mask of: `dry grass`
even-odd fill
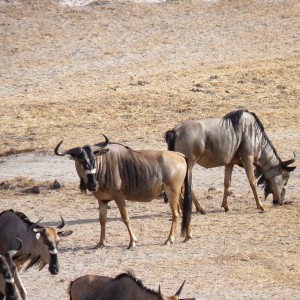
[[[223,115],[230,111],[241,107],[256,112],[269,132],[289,127],[292,131],[299,129],[299,54],[297,47],[297,32],[290,28],[297,28],[295,15],[298,1],[289,1],[289,6],[277,1],[271,4],[256,2],[244,4],[223,1],[212,4],[195,1],[156,5],[99,2],[100,6],[92,6],[85,8],[71,8],[52,5],[44,10],[40,2],[22,0],[23,5],[1,5],[5,13],[1,28],[1,44],[5,45],[0,51],[3,70],[0,110],[0,134],[2,142],[0,154],[13,153],[30,149],[51,152],[55,144],[64,138],[67,146],[99,141],[101,132],[120,142],[128,141],[132,146],[150,147],[164,147],[162,140],[165,131],[183,120]]]
[[[163,137],[165,131],[186,119],[196,119],[223,115],[236,108],[246,108],[259,116],[282,159],[290,158],[293,150],[300,154],[299,122],[300,118],[299,91],[299,1],[241,1],[171,1],[158,5],[142,4],[114,1],[98,1],[92,5],[74,8],[62,6],[49,0],[0,0],[0,81],[0,156],[34,150],[50,153],[62,138],[65,148],[99,142],[103,131],[112,141],[122,142],[134,148],[166,148]],[[131,267],[147,286],[156,289],[160,281],[164,293],[171,293],[187,278],[184,296],[200,299],[299,299],[300,272],[299,241],[299,172],[295,171],[291,180],[292,189],[288,191],[289,205],[274,207],[266,202],[267,212],[263,214],[256,213],[252,194],[247,192],[248,185],[244,177],[235,178],[238,192],[230,199],[231,211],[225,215],[219,208],[222,196],[222,188],[205,197],[198,191],[208,215],[193,215],[194,240],[186,244],[177,242],[171,247],[161,247],[169,229],[170,208],[155,200],[151,204],[129,203],[129,213],[140,244],[134,252],[126,251],[127,234],[114,203],[109,213],[108,231],[109,247],[100,252],[90,249],[98,240],[97,206],[93,197],[80,195],[77,185],[67,183],[62,190],[46,189],[38,195],[22,193],[17,189],[0,190],[1,208],[22,210],[34,220],[42,216],[51,223],[59,222],[59,214],[63,215],[74,234],[61,242],[60,251],[61,272],[58,276],[45,281],[47,274],[34,271],[22,274],[31,299],[56,299],[67,298],[66,291],[70,279],[89,272],[113,276]],[[27,189],[37,183],[25,178],[20,181]],[[206,183],[204,173],[199,182]]]

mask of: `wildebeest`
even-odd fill
[[[22,241],[22,247],[13,255],[13,261],[18,271],[27,263],[26,270],[35,265],[37,265],[40,270],[47,264],[49,264],[49,270],[51,274],[58,274],[59,268],[57,254],[57,246],[59,241],[58,230],[64,227],[64,221],[61,216],[61,224],[55,228],[56,227],[44,227],[39,225],[40,220],[35,223],[31,222],[25,214],[20,212],[16,212],[12,210],[2,211],[0,215],[0,254],[4,254],[11,249],[17,249],[18,243],[17,237]],[[20,292],[22,299],[26,299],[26,290],[22,284],[17,271],[14,274],[16,284]]]
[[[296,168],[287,166],[295,161],[296,158],[295,153],[293,159],[286,161],[281,160],[267,135],[261,122],[255,113],[244,110],[238,110],[229,113],[222,118],[210,118],[199,120],[188,120],[178,125],[174,129],[166,131],[165,138],[168,145],[168,150],[178,151],[182,153],[188,158],[190,177],[190,183],[192,180],[192,168],[196,163],[205,168],[212,168],[221,166],[225,166],[224,192],[222,206],[228,212],[227,197],[229,188],[231,183],[231,177],[234,164],[244,167],[256,201],[257,208],[263,211],[264,209],[257,192],[256,183],[256,178],[259,178],[257,183],[263,185],[265,199],[271,192],[273,195],[273,204],[282,204],[290,173]],[[192,192],[193,201],[198,211],[205,213],[203,209]],[[254,174],[253,164],[256,169]]]
[[[131,228],[129,218],[127,212],[125,199],[133,201],[148,202],[155,198],[164,190],[168,197],[172,213],[172,223],[170,233],[165,244],[173,243],[177,223],[179,216],[179,199],[182,193],[184,194],[183,206],[182,235],[185,235],[185,241],[191,238],[190,219],[191,221],[191,194],[188,173],[187,163],[183,154],[166,151],[161,151],[149,150],[135,151],[130,148],[120,144],[114,143],[109,143],[108,139],[104,134],[105,142],[90,146],[78,147],[70,149],[61,153],[59,149],[63,141],[56,146],[54,151],[56,155],[62,156],[66,155],[75,160],[76,169],[80,179],[80,188],[83,192],[87,190],[92,191],[99,203],[99,219],[101,227],[100,236],[100,240],[96,247],[103,247],[105,238],[105,229],[107,213],[107,203],[111,200],[115,200],[120,212],[121,217],[127,228],[130,236],[130,243],[128,248],[134,247],[137,240]]]
[[[13,268],[12,257],[18,250],[11,250],[9,251],[3,255],[0,254],[0,274],[2,274],[2,280],[0,280],[0,299],[3,300],[3,299],[10,300],[16,300],[19,298],[18,297],[15,285],[13,272],[14,272]]]
[[[98,300],[169,300],[178,300],[184,284],[184,282],[174,296],[164,297],[161,292],[159,286],[159,291],[154,291],[145,287],[141,281],[135,278],[135,276],[130,272],[120,274],[114,278],[105,276],[91,275],[85,275],[78,278],[71,282],[69,290],[70,300],[85,300],[89,299]],[[195,300],[195,298],[186,298],[181,300]]]

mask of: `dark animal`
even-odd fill
[[[31,222],[25,214],[11,210],[1,212],[0,217],[0,254],[4,254],[11,249],[16,249],[18,245],[18,239],[22,240],[22,248],[15,253],[13,257],[13,263],[15,264],[18,271],[22,268],[25,263],[27,263],[26,270],[35,265],[37,265],[40,270],[47,264],[49,264],[49,270],[51,274],[57,274],[59,271],[57,252],[57,246],[59,241],[58,230],[64,227],[64,221],[61,216],[62,223],[57,228],[51,227],[44,227],[39,225],[40,220],[35,223]],[[22,299],[26,299],[26,290],[22,284],[17,272],[15,272],[14,276],[16,284],[20,292]]]
[[[70,149],[62,153],[58,152],[63,140],[57,145],[54,151],[56,155],[62,156],[66,155],[75,160],[76,169],[80,179],[80,189],[84,191],[88,190],[93,192],[99,203],[99,219],[101,227],[100,240],[96,247],[103,247],[105,238],[105,229],[107,213],[107,203],[114,199],[120,211],[121,217],[127,228],[130,236],[130,243],[128,248],[134,247],[137,240],[131,228],[129,218],[127,212],[125,199],[133,201],[148,202],[155,198],[164,190],[168,197],[172,213],[172,223],[169,236],[165,244],[173,243],[177,223],[179,216],[179,197],[184,194],[183,208],[182,235],[185,235],[185,241],[191,238],[191,230],[190,226],[191,216],[191,193],[187,170],[187,162],[182,154],[168,151],[156,151],[152,150],[136,151],[122,145],[114,143],[109,143],[108,139],[105,135],[105,142],[91,146],[78,147]]]
[[[19,298],[18,297],[14,281],[12,258],[12,256],[19,250],[13,250],[9,251],[3,255],[0,254],[0,274],[2,274],[2,277],[0,281],[0,300],[6,299],[7,300],[16,300]]]
[[[174,296],[166,297],[161,294],[160,287],[158,292],[146,288],[140,280],[136,279],[132,273],[129,272],[120,274],[114,278],[105,276],[91,275],[85,275],[78,278],[71,282],[69,290],[70,300],[85,300],[89,299],[98,300],[165,300],[195,300],[195,298],[178,299],[183,288],[184,282]]]
[[[189,163],[190,183],[192,180],[192,168],[196,163],[205,168],[212,168],[221,166],[225,166],[224,192],[222,207],[228,212],[227,198],[228,190],[230,186],[233,167],[236,164],[245,168],[246,173],[255,198],[258,209],[264,210],[263,206],[259,198],[256,186],[256,178],[258,178],[258,184],[262,184],[264,188],[265,199],[271,192],[273,195],[273,204],[282,204],[290,173],[296,168],[288,166],[296,160],[295,152],[293,159],[286,161],[281,160],[266,133],[262,124],[256,115],[245,110],[238,110],[229,113],[222,118],[210,118],[199,120],[188,120],[178,125],[173,129],[166,132],[165,139],[168,145],[168,150],[177,151],[183,153],[187,158]],[[193,201],[198,211],[205,213],[203,209],[192,192]],[[253,164],[256,169],[254,174]]]

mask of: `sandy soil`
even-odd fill
[[[221,210],[223,169],[205,170],[198,167],[194,174],[193,186],[207,211],[206,215],[192,214],[193,239],[184,244],[178,233],[174,246],[162,246],[170,228],[170,208],[159,198],[147,204],[127,203],[134,231],[139,241],[137,248],[128,252],[129,237],[114,202],[108,212],[108,244],[104,250],[92,250],[98,241],[99,233],[97,204],[92,195],[80,195],[74,167],[70,161],[52,155],[54,146],[63,138],[65,148],[101,141],[100,132],[106,133],[112,141],[124,143],[136,149],[165,149],[164,132],[183,120],[224,115],[235,108],[245,108],[258,114],[283,161],[291,158],[293,150],[300,154],[299,55],[299,17],[300,5],[298,1],[171,1],[160,3],[140,3],[125,1],[96,1],[84,6],[70,6],[50,0],[0,0],[0,135],[0,209],[22,210],[34,221],[44,216],[44,224],[57,225],[61,213],[66,221],[66,230],[73,230],[73,234],[61,240],[59,247],[60,273],[53,277],[45,270],[38,272],[35,268],[21,274],[31,299],[68,299],[67,290],[70,280],[87,273],[101,274],[114,276],[128,269],[133,269],[146,286],[156,289],[160,283],[164,294],[171,294],[186,280],[182,296],[200,299],[300,299],[300,223],[299,185],[300,173],[298,169],[291,175],[285,206],[273,207],[270,197],[265,203],[266,213],[258,213],[243,170],[236,166],[229,204],[231,209],[227,214]],[[48,188],[55,179],[64,182],[64,188],[57,190]],[[41,194],[33,194],[28,192],[33,185],[43,186]],[[10,189],[5,189],[8,185],[1,182],[9,180]]]

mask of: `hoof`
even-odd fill
[[[104,248],[105,244],[104,246],[104,243],[100,243],[100,242],[95,246],[94,245],[93,249],[100,249]]]
[[[196,212],[201,214],[204,215],[206,214],[206,211],[202,208],[196,208]]]
[[[135,248],[137,242],[136,239],[133,243],[132,241],[127,248],[129,250],[131,250]]]
[[[191,239],[192,239],[192,236],[190,236],[186,237],[183,241],[185,243]]]
[[[164,245],[169,245],[173,244],[174,241],[170,239],[169,239],[165,241]]]
[[[229,210],[229,207],[226,205],[227,206],[223,205],[220,207],[225,209],[223,210],[226,212],[230,211]]]

